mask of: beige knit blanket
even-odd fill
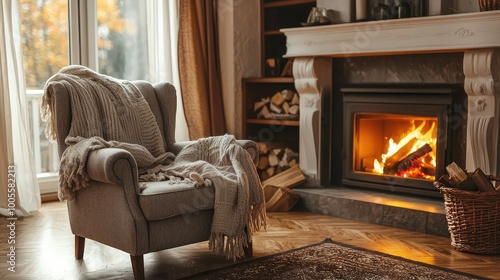
[[[89,177],[86,172],[86,164],[88,155],[90,151],[107,147],[122,148],[132,153],[141,171],[156,165],[169,163],[173,160],[174,155],[165,151],[163,139],[155,118],[147,102],[136,86],[130,82],[99,74],[85,67],[77,65],[72,65],[62,69],[47,81],[42,100],[42,119],[47,122],[46,136],[52,140],[56,139],[55,123],[52,105],[52,97],[47,88],[48,83],[57,81],[63,83],[69,93],[72,119],[71,127],[65,142],[68,146],[61,157],[58,195],[60,200],[74,200],[74,192],[80,188],[88,186]]]
[[[167,166],[162,166],[149,170],[147,174],[141,176],[141,181],[155,181],[169,179],[182,179],[194,182],[196,187],[213,185],[215,189],[214,215],[209,243],[209,248],[218,254],[224,254],[227,258],[234,259],[244,256],[243,247],[248,245],[252,238],[252,232],[260,229],[266,222],[265,202],[262,185],[257,173],[255,165],[247,151],[237,143],[233,135],[226,135],[200,139],[182,150],[176,157],[173,163]],[[245,226],[248,230],[245,233]]]

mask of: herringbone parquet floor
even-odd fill
[[[458,252],[450,246],[450,240],[446,238],[327,216],[300,212],[268,213],[268,225],[267,232],[258,232],[254,237],[254,257],[259,257],[318,242],[328,237],[341,242],[414,260],[494,279],[500,279],[500,255],[486,256]],[[87,239],[84,260],[74,260],[74,238],[69,228],[66,205],[61,202],[43,203],[42,208],[34,216],[16,221],[16,273],[8,271],[8,264],[5,260],[8,250],[7,237],[9,233],[5,218],[0,218],[0,236],[5,239],[0,243],[2,255],[0,266],[0,279],[133,279],[129,255]],[[214,255],[209,251],[207,242],[195,244],[145,255],[145,270],[147,279],[175,279],[203,271],[232,264],[222,257]]]

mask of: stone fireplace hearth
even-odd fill
[[[381,65],[393,63],[399,59],[406,59],[418,56],[429,61],[427,65],[432,71],[431,75],[443,77],[448,80],[441,84],[459,86],[462,92],[465,123],[460,143],[455,143],[464,150],[457,157],[447,156],[445,164],[456,161],[470,171],[480,166],[487,174],[500,174],[499,156],[500,148],[500,11],[485,12],[383,21],[352,23],[303,28],[283,29],[287,39],[287,52],[285,57],[294,58],[293,71],[297,91],[301,94],[300,107],[300,163],[302,170],[309,178],[308,185],[318,187],[296,190],[302,198],[300,207],[305,210],[347,218],[441,235],[448,234],[442,201],[415,197],[402,198],[395,193],[367,190],[357,191],[343,186],[342,169],[345,162],[345,145],[337,143],[343,140],[342,131],[332,131],[343,119],[339,118],[342,100],[339,96],[351,69],[345,65],[358,67],[367,61],[377,65],[372,72],[377,73]],[[357,85],[370,78],[364,75],[360,75],[348,81]],[[440,64],[435,60],[445,60]]]

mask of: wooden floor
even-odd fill
[[[478,275],[494,279],[500,279],[500,256],[483,256],[458,252],[451,247],[449,238],[424,234],[315,214],[298,212],[268,213],[268,231],[256,233],[254,237],[254,257],[259,257],[318,242],[330,237],[334,240],[422,262]],[[0,278],[9,279],[132,279],[129,255],[87,239],[84,260],[74,260],[74,238],[69,228],[66,205],[61,202],[43,203],[42,208],[34,216],[16,221],[16,273],[8,272],[5,257],[8,248],[7,241],[8,231],[6,218],[1,218],[0,236],[5,239],[0,244],[2,255]],[[145,255],[145,269],[147,279],[176,279],[199,272],[232,264],[222,257],[213,255],[209,250],[206,242],[195,244]]]

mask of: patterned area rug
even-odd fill
[[[223,268],[197,274],[185,279],[202,279],[207,280],[214,279],[285,279],[289,280],[297,279],[414,279],[448,280],[453,279],[486,279],[480,277],[425,264],[336,242],[329,239],[322,242],[293,250],[240,263]]]

